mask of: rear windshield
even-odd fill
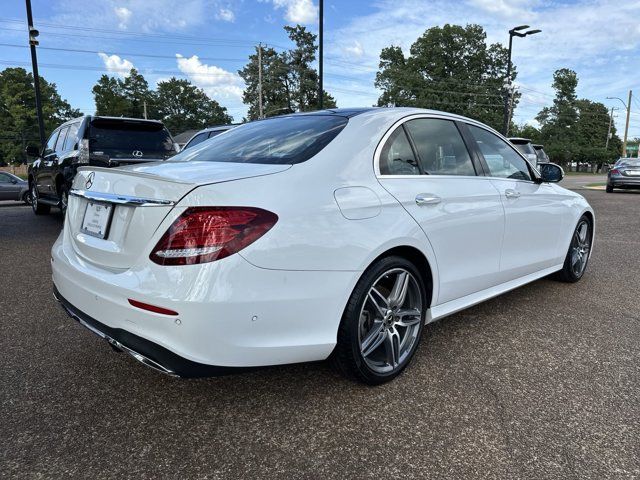
[[[304,162],[318,153],[333,140],[348,122],[347,118],[338,116],[318,115],[279,117],[252,122],[232,129],[221,135],[200,144],[174,157],[171,161],[202,161],[271,164],[294,164]]]
[[[114,157],[137,157],[141,158],[160,157],[166,157],[175,153],[173,141],[169,133],[162,124],[154,122],[141,122],[97,119],[91,122],[90,135],[90,149],[92,153],[99,154],[103,153]]]
[[[620,160],[617,164],[617,166],[625,166],[636,167],[640,167],[640,160],[630,159],[623,159],[625,160]]]
[[[517,143],[514,145],[521,153],[526,154],[535,154],[535,151],[530,143]]]

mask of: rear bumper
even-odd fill
[[[609,177],[608,184],[614,187],[619,188],[640,188],[640,177],[631,177],[618,176],[614,177]]]
[[[318,272],[266,270],[255,267],[237,255],[205,265],[163,267],[147,261],[141,266],[118,272],[110,272],[83,261],[68,243],[62,241],[63,233],[52,249],[52,275],[57,297],[70,315],[118,348],[132,354],[136,359],[165,373],[188,377],[232,373],[241,369],[325,359],[334,348],[339,323],[349,295],[359,276],[358,272]],[[130,306],[128,298],[180,312],[178,316],[162,315]],[[148,363],[145,359],[155,362],[158,366]]]
[[[155,370],[170,376],[188,378],[223,375],[248,370],[248,368],[232,367],[221,367],[199,363],[184,358],[157,344],[119,328],[112,328],[103,324],[75,307],[62,296],[54,285],[53,290],[54,297],[69,316],[95,334],[104,339],[114,348],[127,353],[141,363]]]

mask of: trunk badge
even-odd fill
[[[132,154],[133,156],[138,158],[143,156],[143,152],[138,150],[136,150],[132,152]]]

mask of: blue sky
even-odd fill
[[[523,39],[515,39],[513,60],[519,71],[517,83],[523,96],[515,115],[518,123],[531,122],[539,110],[552,102],[551,76],[557,68],[570,67],[579,75],[578,95],[619,108],[616,122],[621,135],[624,119],[621,102],[604,98],[617,95],[626,101],[629,89],[637,90],[638,97],[632,101],[630,136],[640,137],[640,4],[637,0],[449,0],[325,0],[325,88],[335,96],[340,107],[373,105],[379,94],[373,85],[381,48],[392,44],[399,45],[407,52],[412,42],[429,27],[449,23],[478,23],[486,29],[489,42],[508,42],[508,28],[524,23],[543,30],[541,34]],[[35,26],[41,31],[40,46],[38,52],[42,76],[57,84],[61,95],[87,114],[94,110],[91,88],[102,73],[121,75],[133,65],[142,72],[153,87],[157,81],[175,76],[189,79],[226,107],[237,121],[247,112],[241,100],[243,85],[236,72],[244,65],[255,44],[260,42],[280,48],[290,46],[282,25],[300,23],[317,32],[317,0],[32,0]],[[26,43],[25,2],[13,0],[1,10],[0,26],[0,67],[21,66],[30,69],[30,58]],[[71,52],[58,49],[87,50],[83,52]]]

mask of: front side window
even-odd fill
[[[404,129],[401,125],[391,135],[387,140],[381,152],[379,164],[381,175],[419,175],[420,171],[413,150]]]
[[[270,164],[297,164],[308,160],[320,152],[341,132],[348,122],[346,117],[334,115],[294,115],[296,116],[277,117],[253,122],[234,128],[210,141],[188,149],[173,158],[172,161],[201,161]]]
[[[55,149],[56,142],[58,138],[59,130],[52,132],[52,134],[48,140],[45,148],[44,155],[47,155],[52,153],[56,150]]]
[[[405,124],[406,128],[413,141],[424,172],[433,175],[450,175],[475,176],[476,172],[469,154],[462,138],[454,122],[447,120],[428,118],[409,120]]]
[[[518,180],[531,180],[531,176],[526,161],[516,153],[510,145],[494,134],[484,129],[472,125],[468,125],[470,131],[475,139],[489,169],[491,177],[515,179]]]

